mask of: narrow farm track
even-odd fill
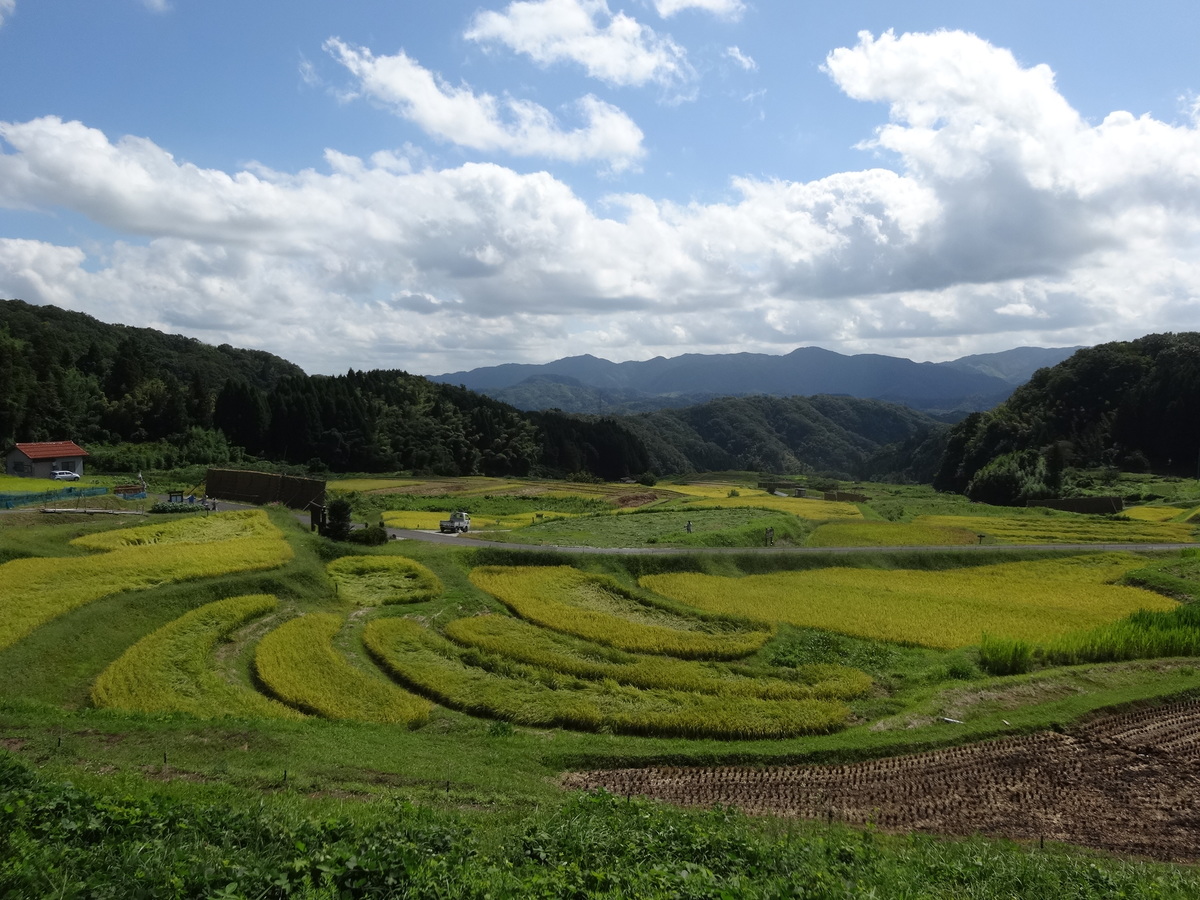
[[[563,777],[564,786],[575,789],[602,788],[618,795],[640,795],[689,806],[730,805],[749,813],[838,821],[856,825],[874,824],[883,831],[992,836],[1027,841],[1045,839],[1170,861],[1196,862],[1200,853],[1200,699],[1159,708],[1101,717],[1064,733],[1048,732],[842,766],[723,767],[713,768],[657,767],[576,773]]]
[[[762,554],[826,555],[830,554],[885,553],[1028,551],[1116,552],[1121,551],[1173,551],[1198,547],[1196,543],[1068,543],[1030,544],[993,544],[844,547],[726,547],[722,548],[668,547],[602,548],[583,546],[528,544],[493,541],[428,531],[388,528],[389,535],[397,538],[478,548],[604,555],[694,555],[698,553],[727,555]]]

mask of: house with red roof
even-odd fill
[[[6,455],[5,472],[11,475],[50,479],[52,472],[59,471],[74,472],[82,476],[84,458],[88,456],[87,452],[72,441],[59,441],[57,442],[25,443],[16,443]]]

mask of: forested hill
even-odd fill
[[[646,445],[654,471],[746,470],[781,473],[821,472],[847,477],[929,482],[941,456],[948,427],[921,413],[903,406],[866,399],[821,395],[810,397],[752,397],[722,398],[695,406],[630,416],[624,420]]]
[[[102,323],[86,314],[4,299],[0,303],[0,442],[71,437],[87,441],[156,439],[208,420],[212,398],[228,379],[242,381],[260,391],[270,390],[281,378],[305,376],[298,366],[264,351],[239,349],[224,344],[217,348],[186,336],[166,334],[152,329]]]
[[[85,444],[99,468],[228,463],[254,458],[336,471],[407,471],[432,474],[549,475],[588,474],[604,478],[736,468],[781,472],[834,472],[860,477],[883,473],[931,474],[928,439],[946,430],[929,417],[890,404],[846,398],[727,398],[689,409],[658,412],[639,417],[579,416],[556,411],[526,412],[477,393],[396,370],[352,371],[340,376],[309,376],[291,363],[261,351],[209,346],[182,336],[101,323],[87,315],[15,301],[0,301],[0,442],[72,439]]]
[[[784,355],[753,353],[715,354],[685,354],[677,357],[615,363],[589,355],[561,359],[545,364],[507,364],[431,377],[434,381],[461,385],[525,409],[557,408],[578,412],[636,412],[701,404],[718,396],[785,396],[830,394],[882,400],[933,413],[960,413],[991,408],[1009,396],[1014,386],[1025,381],[1036,369],[1059,362],[1077,348],[1020,348],[940,363],[919,363],[906,359],[875,354],[844,355],[817,347],[802,347]]]
[[[1082,350],[1054,367],[1040,370],[1004,403],[989,412],[971,415],[953,428],[934,484],[941,489],[964,492],[976,499],[1010,503],[1056,495],[1064,490],[1063,473],[1068,467],[1106,465],[1136,471],[1153,470],[1195,475],[1200,457],[1200,332],[1149,335],[1133,341],[1109,343]]]

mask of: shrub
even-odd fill
[[[164,514],[189,513],[200,512],[206,508],[201,504],[195,503],[185,503],[160,501],[152,505],[149,512],[153,514]]]
[[[388,543],[389,537],[385,528],[379,524],[351,531],[346,539],[351,543],[370,546],[376,546]]]

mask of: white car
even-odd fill
[[[60,470],[60,471],[51,471],[51,477],[53,480],[68,481],[76,481],[80,479],[80,475],[75,472]]]

